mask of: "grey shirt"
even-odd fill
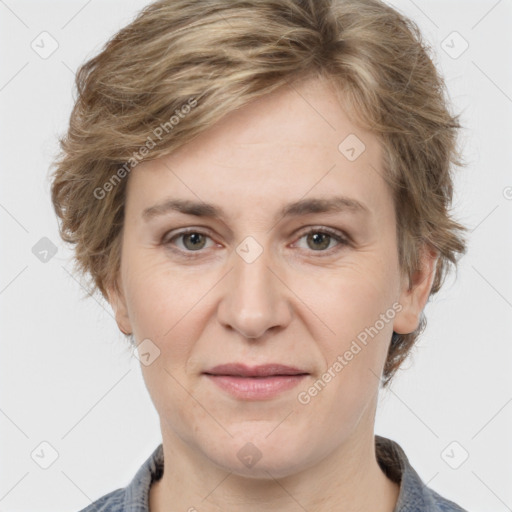
[[[377,462],[389,478],[400,485],[400,489],[397,504],[393,512],[467,512],[454,502],[444,498],[424,484],[417,473],[410,464],[406,455],[398,443],[389,439],[376,435],[375,438]],[[163,445],[160,444],[138,470],[131,482],[126,487],[110,492],[79,512],[149,512],[149,491],[152,481],[162,478],[164,464]]]

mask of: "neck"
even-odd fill
[[[220,468],[207,459],[201,459],[177,438],[167,435],[162,436],[165,465],[163,477],[151,486],[149,498],[150,512],[167,512],[171,510],[186,510],[192,512],[216,512],[228,510],[243,510],[248,512],[275,511],[286,512],[302,508],[311,512],[339,512],[356,510],[362,512],[393,512],[398,498],[399,486],[386,477],[377,462],[375,450],[373,430],[356,441],[350,440],[314,466],[295,474],[282,478],[257,479],[240,476]]]

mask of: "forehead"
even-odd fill
[[[339,103],[331,85],[320,78],[311,78],[304,81],[291,83],[228,114],[193,140],[170,155],[141,163],[132,170],[129,178],[127,206],[140,212],[172,195],[191,200],[230,204],[239,209],[244,206],[269,208],[274,197],[282,207],[284,198],[289,202],[309,195],[328,196],[333,191],[364,202],[377,200],[385,192],[380,144],[375,135],[352,123]]]

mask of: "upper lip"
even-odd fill
[[[232,363],[218,365],[204,372],[205,374],[214,375],[250,377],[262,377],[284,375],[301,375],[309,373],[303,370],[293,367],[276,363],[253,366],[249,366],[239,363]]]

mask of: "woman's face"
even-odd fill
[[[149,392],[160,417],[164,443],[188,453],[200,465],[207,460],[237,474],[285,476],[307,468],[362,439],[373,443],[374,415],[382,371],[393,330],[403,333],[414,331],[432,280],[426,273],[412,291],[399,273],[394,206],[391,193],[383,179],[382,154],[376,137],[350,123],[328,86],[317,78],[278,91],[236,111],[172,155],[138,165],[131,172],[127,188],[119,294],[110,294],[118,325],[140,344],[141,369]],[[189,212],[181,211],[167,201],[179,201]]]

